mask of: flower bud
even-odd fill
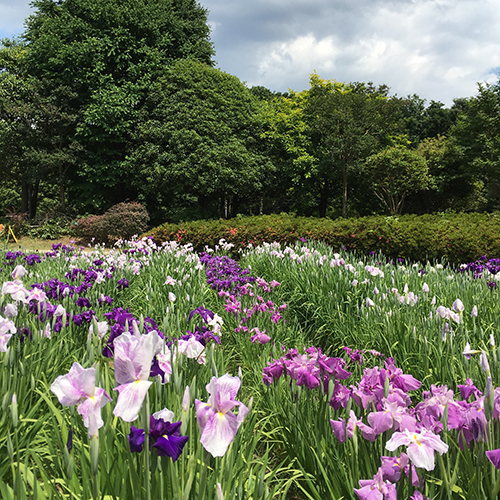
[[[14,393],[12,397],[11,410],[12,420],[14,429],[17,428],[18,424],[18,410],[16,394]]]

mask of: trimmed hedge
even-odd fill
[[[192,243],[196,250],[201,251],[206,245],[215,246],[221,238],[235,245],[236,251],[250,244],[256,245],[274,241],[284,244],[293,244],[300,239],[324,241],[335,249],[345,248],[363,253],[378,251],[391,258],[405,258],[413,261],[440,260],[444,258],[451,263],[458,264],[473,261],[486,254],[489,258],[500,258],[500,213],[484,214],[460,214],[446,213],[434,215],[410,215],[395,217],[372,216],[368,217],[336,220],[278,215],[243,217],[227,220],[210,220],[171,224],[164,224],[146,233],[158,244],[167,241],[176,241],[182,244]]]

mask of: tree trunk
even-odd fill
[[[21,213],[24,213],[23,214],[28,212],[29,202],[28,184],[27,182],[23,180],[22,182],[21,203]]]
[[[36,216],[38,200],[39,185],[40,181],[38,179],[35,183],[30,185],[29,202],[29,218],[33,220]]]
[[[66,211],[66,206],[65,193],[65,189],[63,185],[59,185],[59,192],[61,208],[61,210],[64,214]]]
[[[342,180],[343,184],[342,209],[342,217],[346,217],[347,211],[347,197],[348,193],[347,184],[347,169],[345,164],[343,164],[342,167]]]
[[[319,217],[325,218],[328,205],[329,195],[329,181],[327,180],[326,179],[321,190],[320,194],[319,207],[318,205],[319,213]]]

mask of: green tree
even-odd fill
[[[23,71],[47,83],[49,93],[55,88],[66,87],[77,96],[73,103],[73,113],[80,117],[75,136],[85,149],[85,161],[75,173],[73,186],[78,186],[81,202],[89,207],[113,204],[128,194],[128,182],[123,176],[123,167],[132,134],[136,127],[150,88],[172,63],[178,59],[191,58],[211,65],[214,51],[209,38],[210,30],[207,23],[207,12],[194,0],[60,0],[35,0],[33,4],[37,10],[28,20],[24,37],[29,47]]]
[[[305,100],[304,115],[311,141],[311,151],[317,161],[318,169],[318,182],[320,186],[319,215],[324,217],[330,199],[333,186],[340,181],[342,188],[342,216],[346,217],[348,209],[348,182],[349,172],[359,166],[361,161],[382,147],[388,144],[390,135],[396,132],[399,126],[399,100],[389,98],[387,86],[374,87],[371,83],[341,83],[330,80],[323,80],[315,72],[311,77],[309,89]]]
[[[244,199],[260,197],[265,186],[265,179],[273,164],[259,151],[260,137],[260,128],[257,118],[258,102],[246,87],[235,77],[205,64],[192,60],[181,60],[170,66],[165,73],[164,77],[158,80],[149,96],[134,136],[136,146],[128,158],[128,170],[134,177],[134,184],[146,201],[151,213],[151,206],[173,207],[198,205],[206,213],[213,201],[218,199],[220,215],[227,216],[237,212],[237,205]]]
[[[428,168],[426,160],[416,152],[402,146],[390,146],[367,158],[363,170],[367,176],[374,193],[392,215],[398,215],[402,213],[404,202],[408,194],[428,189],[429,183]]]
[[[27,213],[31,219],[36,216],[40,187],[41,183],[56,185],[59,189],[61,207],[65,209],[65,192],[68,182],[67,171],[78,162],[80,146],[73,136],[77,119],[71,111],[69,103],[74,97],[69,89],[62,87],[53,88],[52,92],[48,93],[44,82],[22,73],[23,61],[28,51],[26,45],[17,41],[4,40],[0,53],[0,134],[0,150],[1,180],[14,182],[21,190],[21,212]]]
[[[426,106],[426,100],[421,98],[417,94],[401,99],[401,110],[405,126],[406,132],[413,146],[416,147],[418,143],[427,138],[434,138],[438,136],[444,136],[448,134],[451,128],[455,124],[458,114],[458,103],[450,108],[445,108],[443,103],[432,100],[428,106]]]
[[[304,115],[304,101],[308,92],[295,92],[291,91],[288,97],[278,96],[262,104],[260,108],[258,119],[263,128],[262,137],[267,145],[267,153],[276,168],[277,178],[275,185],[274,196],[279,193],[289,203],[289,207],[293,212],[310,214],[311,209],[316,209],[317,204],[316,199],[318,194],[317,163],[316,159],[312,154],[310,138],[307,132],[307,126]]]
[[[426,138],[419,143],[416,150],[427,162],[429,169],[429,189],[414,195],[409,195],[406,204],[407,209],[414,213],[425,213],[442,212],[449,209],[459,211],[476,211],[483,210],[485,206],[484,188],[483,183],[464,168],[463,153],[452,138],[441,136],[433,138]]]
[[[496,209],[500,208],[500,80],[494,84],[479,84],[477,96],[468,99],[467,105],[461,104],[462,111],[450,134],[455,143],[461,150],[465,169],[470,178],[474,178],[483,183],[488,194],[490,207]]]

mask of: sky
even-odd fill
[[[416,94],[430,102],[434,100],[451,107],[454,98],[470,97],[476,94],[479,82],[497,82],[500,75],[500,9],[499,0],[201,0],[201,5],[209,11],[208,21],[212,30],[211,39],[214,44],[216,67],[237,77],[249,87],[260,85],[275,91],[301,91],[308,88],[310,74],[316,71],[321,78],[347,82],[372,82],[376,85],[385,84],[390,87],[390,94],[401,97]],[[0,38],[21,35],[25,18],[33,12],[27,0],[0,0]]]

